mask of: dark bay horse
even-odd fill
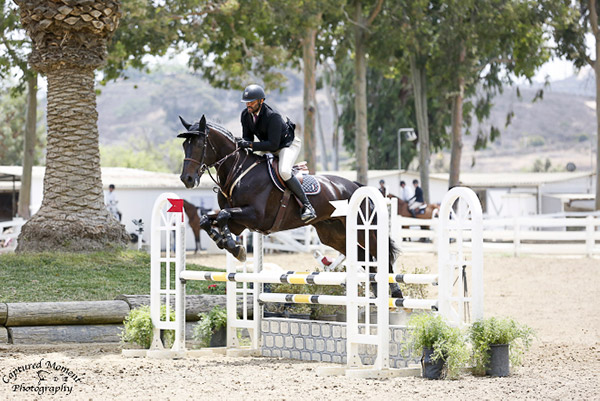
[[[184,210],[188,218],[188,222],[193,232],[195,239],[195,252],[196,254],[200,248],[201,250],[200,233],[200,218],[198,214],[198,208],[194,205],[188,201],[184,200],[183,204]]]
[[[245,248],[234,240],[231,234],[239,235],[245,228],[266,234],[295,228],[307,225],[300,218],[300,206],[292,196],[289,200],[283,219],[276,221],[283,193],[273,184],[268,172],[266,158],[255,154],[239,147],[240,138],[236,138],[224,128],[212,123],[207,123],[204,116],[196,123],[190,124],[180,117],[182,123],[187,131],[177,136],[185,139],[183,146],[185,156],[180,179],[188,189],[198,185],[202,174],[208,170],[211,177],[218,186],[218,202],[221,209],[217,214],[201,216],[201,226],[217,244],[220,248],[224,248],[241,261],[245,261],[246,253]],[[315,175],[321,187],[320,193],[308,196],[317,214],[317,218],[309,223],[315,227],[321,242],[346,255],[346,217],[330,217],[334,210],[329,201],[349,199],[360,185],[344,178],[331,175]],[[398,253],[398,249],[390,238],[389,249],[389,272],[393,273],[392,267]],[[376,254],[375,232],[370,232],[371,237],[369,253],[371,260]],[[390,284],[393,298],[401,298],[402,294],[397,284]],[[211,172],[208,168],[214,168],[214,178]],[[364,256],[359,254],[360,260],[365,260]],[[364,238],[358,241],[364,245]]]

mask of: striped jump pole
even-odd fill
[[[186,270],[181,273],[180,278],[187,280],[193,280],[219,282],[223,282],[268,283],[279,284],[283,283],[290,284],[340,285],[347,283],[347,273],[343,272],[299,272],[289,271],[283,274],[273,273],[240,273],[236,272],[228,273],[223,272],[201,271]],[[388,283],[423,284],[430,284],[437,285],[438,276],[435,274],[388,274]],[[376,283],[376,274],[358,273],[357,277],[360,281]]]
[[[348,296],[298,294],[264,293],[259,295],[260,302],[283,303],[318,304],[325,305],[335,305],[344,306],[348,305]],[[425,299],[389,298],[388,307],[393,308],[428,309],[437,311],[438,307],[438,300]],[[372,303],[371,299],[361,298],[355,302],[363,307]]]

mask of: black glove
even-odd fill
[[[252,142],[250,141],[245,140],[241,140],[239,143],[239,147],[243,149],[252,149]]]

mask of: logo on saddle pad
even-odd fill
[[[321,185],[314,175],[308,175],[308,169],[305,162],[295,165],[292,169],[292,174],[295,175],[300,182],[304,191],[308,195],[315,195],[320,193]],[[267,154],[267,168],[271,179],[274,184],[280,191],[285,192],[286,186],[279,174],[278,159],[271,154]]]

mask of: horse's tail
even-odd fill
[[[400,253],[400,249],[396,244],[394,240],[390,237],[389,240],[389,261],[390,269],[398,257]],[[390,273],[394,273],[391,270]]]

